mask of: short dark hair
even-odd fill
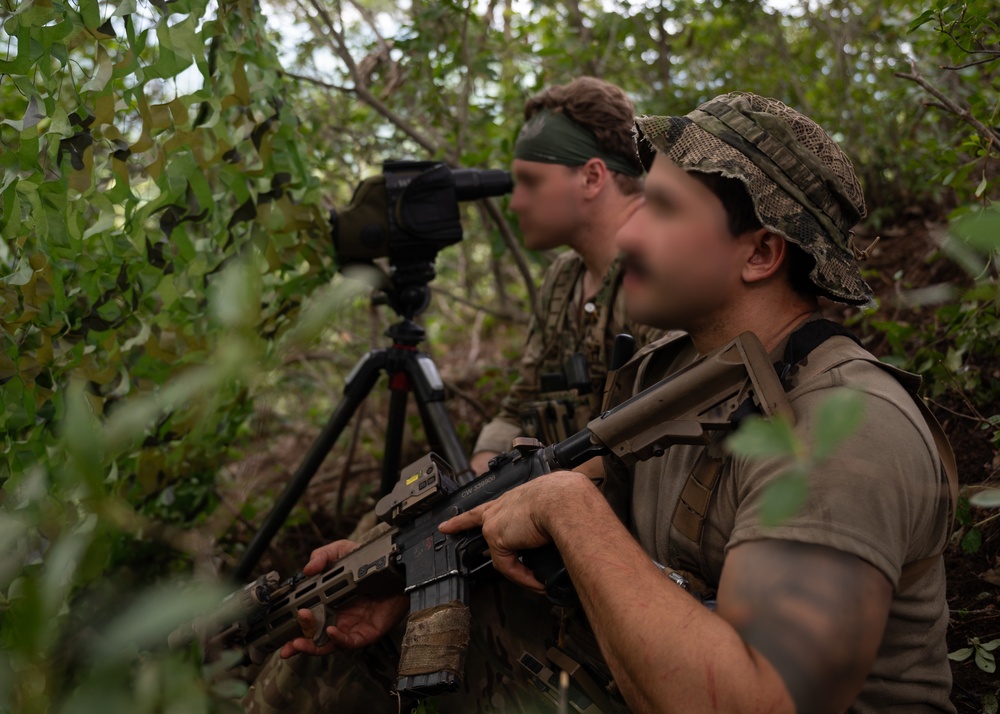
[[[642,169],[638,159],[633,136],[635,110],[634,105],[622,89],[607,81],[587,76],[576,79],[566,84],[551,86],[528,100],[524,109],[525,119],[531,119],[535,114],[544,109],[562,113],[594,134],[598,146],[602,151],[620,156],[634,166],[640,174]],[[626,195],[634,195],[642,191],[642,182],[640,178],[627,175],[611,170],[617,187]]]
[[[689,175],[699,181],[715,194],[722,204],[727,214],[727,228],[734,237],[764,227],[758,217],[752,200],[744,184],[741,180],[724,176],[720,174],[691,171]],[[794,291],[805,298],[825,294],[808,278],[815,265],[815,260],[796,243],[786,240],[789,282]]]

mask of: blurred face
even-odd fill
[[[581,195],[582,183],[579,172],[568,166],[515,159],[512,165],[512,173],[515,182],[510,208],[517,215],[526,248],[533,250],[546,250],[567,244],[580,225],[581,217]]]
[[[728,230],[725,208],[712,191],[658,153],[645,183],[643,204],[616,235],[616,243],[626,255],[624,285],[629,316],[636,321],[661,328],[691,330],[709,322],[727,306],[740,287],[742,271],[748,256],[747,242],[736,239]]]

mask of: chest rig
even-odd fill
[[[544,349],[538,366],[539,392],[536,399],[521,403],[518,416],[524,434],[548,444],[556,443],[579,431],[598,413],[607,373],[612,336],[618,329],[613,315],[622,272],[620,259],[615,260],[594,297],[585,301],[582,289],[585,266],[579,255],[557,263],[555,273],[545,287],[542,298]]]

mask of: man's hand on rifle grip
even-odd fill
[[[507,492],[497,498],[443,522],[439,527],[442,533],[453,534],[479,525],[489,548],[495,569],[513,582],[540,594],[545,594],[545,589],[527,566],[518,559],[518,552],[546,545],[552,541],[548,528],[549,518],[558,517],[559,509],[567,507],[572,494],[582,488],[594,488],[587,476],[576,472],[560,471],[539,477]]]

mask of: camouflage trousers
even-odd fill
[[[570,619],[562,609],[553,607],[545,598],[526,591],[491,572],[473,587],[470,604],[472,615],[471,639],[460,691],[432,698],[427,710],[445,714],[536,714],[556,712],[552,689],[548,696],[539,690],[545,687],[519,661],[525,651],[544,663],[547,648],[568,631],[559,624]],[[418,702],[398,699],[393,692],[403,626],[372,647],[352,652],[338,652],[322,658],[300,655],[284,661],[275,654],[267,661],[242,703],[248,714],[309,713],[408,714]],[[599,658],[594,641],[582,646]],[[570,630],[580,631],[579,623]],[[616,712],[628,711],[622,706]]]

